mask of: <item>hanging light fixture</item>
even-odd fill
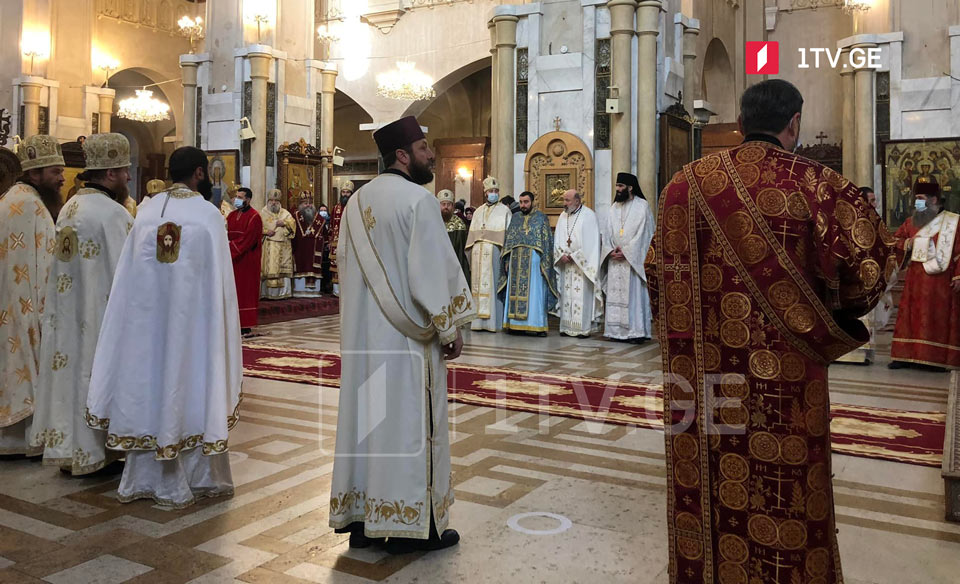
[[[847,14],[870,11],[873,3],[872,0],[842,0],[842,11]]]
[[[435,98],[436,94],[433,85],[433,80],[429,75],[416,70],[413,62],[397,62],[397,69],[377,76],[378,87],[377,92],[380,96],[392,99],[407,101],[415,101]]]
[[[153,98],[153,92],[145,88],[136,92],[136,97],[128,98],[119,103],[118,116],[122,118],[143,122],[155,122],[169,119],[169,113],[170,105]]]

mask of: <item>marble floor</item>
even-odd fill
[[[662,435],[656,431],[458,404],[450,405],[453,474],[457,500],[452,509],[452,524],[464,537],[459,547],[426,555],[390,556],[376,550],[349,550],[346,539],[326,527],[337,404],[337,390],[247,378],[240,425],[231,433],[231,460],[237,489],[233,498],[207,501],[183,511],[165,511],[145,501],[122,506],[114,499],[118,476],[72,479],[30,460],[0,460],[0,584],[11,583],[313,583],[570,582],[657,583],[666,581],[664,458]],[[943,485],[938,469],[834,455],[838,534],[848,584],[936,584],[960,581],[960,525],[943,521]],[[638,346],[559,337],[554,330],[548,338],[468,333],[462,363],[654,383],[661,377],[657,345]],[[945,411],[949,375],[887,369],[890,334],[880,339],[880,363],[869,367],[838,365],[830,368],[833,401],[924,411]],[[261,327],[260,344],[338,350],[338,317],[323,317]]]

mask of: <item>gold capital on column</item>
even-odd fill
[[[497,155],[497,177],[501,186],[501,196],[514,195],[514,172],[515,132],[514,120],[515,108],[515,92],[516,82],[515,75],[516,33],[518,17],[509,15],[500,15],[493,19],[496,29],[498,80],[497,85],[498,94],[497,107],[497,134],[498,142],[492,146]]]
[[[256,136],[251,145],[250,187],[253,192],[253,200],[252,205],[257,209],[261,209],[265,205],[266,187],[266,173],[267,87],[272,59],[272,54],[264,52],[251,52],[248,56],[250,64],[250,75],[252,84],[251,125]]]
[[[657,179],[657,112],[656,103],[657,81],[657,39],[662,3],[658,0],[644,0],[639,3],[637,10],[638,60],[637,101],[638,106],[637,135],[638,145],[637,174],[642,191],[654,201],[658,198]]]
[[[631,143],[632,121],[631,109],[632,101],[632,55],[631,46],[634,33],[634,17],[637,5],[636,0],[611,0],[607,3],[611,17],[611,56],[612,62],[611,85],[617,88],[621,113],[610,116],[611,179],[613,185],[616,180],[616,175],[621,172],[632,172]],[[613,188],[611,188],[611,200],[613,195]]]
[[[196,131],[197,117],[196,113],[197,105],[197,98],[196,89],[198,82],[198,62],[180,62],[183,91],[183,107],[184,111],[183,120],[183,136],[182,145],[189,146],[199,147],[200,145],[196,143]]]

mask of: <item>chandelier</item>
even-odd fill
[[[848,14],[859,12],[864,12],[869,11],[873,4],[871,0],[842,0],[842,9],[843,13]]]
[[[433,85],[433,80],[430,76],[415,69],[413,62],[397,62],[397,69],[377,76],[377,94],[386,98],[407,101],[415,101],[435,98],[436,94]]]
[[[152,97],[154,92],[146,89],[136,90],[136,97],[125,99],[119,103],[118,116],[122,118],[143,122],[155,122],[169,119],[169,112],[170,106]]]
[[[178,21],[178,25],[181,35],[190,39],[191,49],[190,53],[193,54],[195,50],[195,42],[204,38],[203,19],[198,16],[195,19],[188,16],[184,16]]]
[[[335,33],[330,28],[329,24],[325,24],[318,27],[317,31],[318,35],[318,40],[323,43],[335,43],[340,41],[340,37]]]

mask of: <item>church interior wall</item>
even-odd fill
[[[21,26],[23,19],[22,4],[18,2],[0,2],[0,78],[13,80],[21,75],[21,65],[22,61],[20,48]],[[11,107],[13,102],[13,87],[11,83],[0,83],[0,107]]]
[[[353,99],[341,91],[337,91],[334,102],[334,133],[336,146],[344,149],[344,157],[348,160],[364,160],[375,159],[378,155],[376,145],[372,138],[372,132],[359,130],[360,125],[374,122],[372,116],[368,113]]]
[[[234,49],[239,45],[242,26],[239,3],[232,1],[225,2],[221,1],[207,2],[207,22],[216,22],[218,25],[209,30],[205,42],[205,52],[210,55],[210,69],[208,86],[215,88],[219,92],[224,86],[230,90],[235,87]]]
[[[939,77],[950,69],[950,45],[948,29],[952,25],[960,22],[957,0],[909,0],[905,3],[901,0],[900,23],[904,35],[903,56],[904,79],[910,79],[932,77]]]

